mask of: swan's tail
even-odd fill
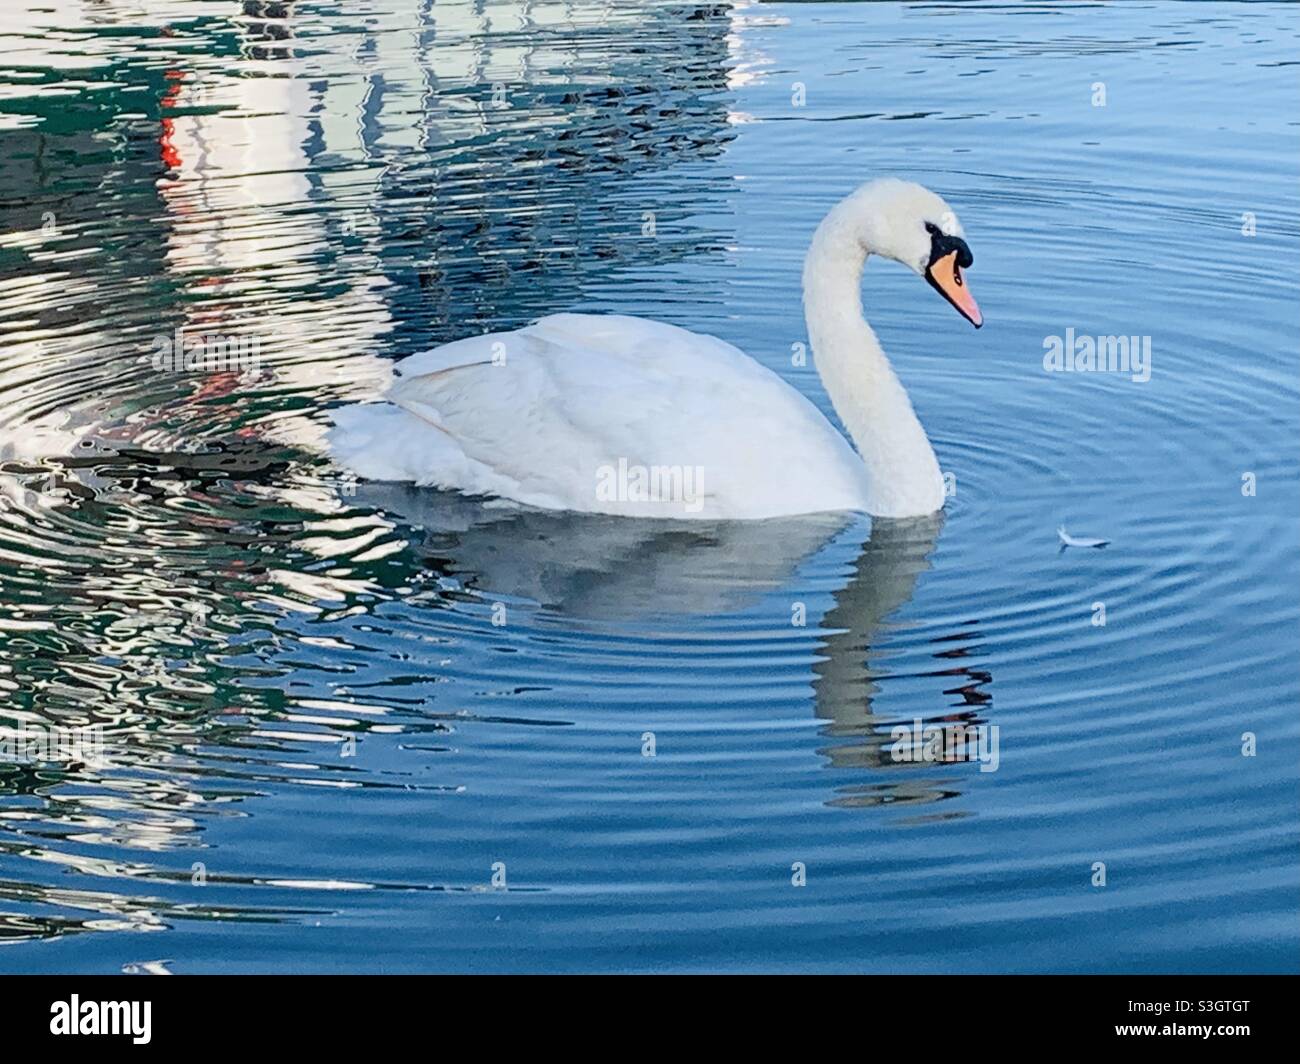
[[[388,481],[437,482],[437,472],[458,455],[447,455],[448,437],[417,417],[392,404],[383,402],[345,406],[330,412],[334,424],[327,436],[330,454],[339,463],[358,476],[369,480]]]

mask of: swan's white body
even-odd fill
[[[917,185],[887,179],[866,184],[827,215],[812,241],[804,271],[805,308],[815,360],[828,392],[857,450],[802,395],[772,372],[724,341],[656,321],[616,315],[555,314],[521,329],[463,339],[401,361],[386,402],[336,410],[331,445],[336,458],[364,478],[436,486],[545,508],[662,518],[747,519],[831,511],[860,511],[891,518],[927,514],[942,508],[944,493],[938,463],[910,402],[862,315],[858,281],[868,252],[879,252],[923,272],[929,251],[925,220],[959,233],[942,199]]]
[[[778,376],[724,341],[659,322],[617,315],[556,314],[513,332],[488,334],[454,342],[403,360],[387,406],[349,407],[337,412],[336,454],[359,475],[371,479],[411,481],[501,497],[544,508],[645,516],[754,518],[786,514],[863,509],[869,490],[862,461],[813,405]],[[637,488],[638,470],[644,470],[644,493]],[[653,492],[655,470],[663,490]]]

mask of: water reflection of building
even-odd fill
[[[585,285],[720,246],[723,237],[686,220],[683,204],[725,215],[718,188],[691,164],[717,151],[731,134],[724,103],[727,14],[715,6],[517,4],[483,9],[424,4],[363,20],[348,5],[56,3],[32,18],[34,32],[76,27],[85,37],[34,34],[28,61],[53,69],[89,56],[104,93],[61,98],[62,123],[24,131],[33,165],[3,170],[19,201],[58,203],[60,243],[30,232],[39,218],[15,222],[13,283],[0,298],[0,323],[11,326],[0,369],[0,617],[6,721],[104,722],[120,740],[111,765],[0,766],[0,825],[24,824],[19,834],[0,826],[0,862],[24,862],[16,880],[0,874],[0,898],[88,913],[4,918],[0,933],[55,934],[87,929],[160,927],[179,910],[150,890],[188,881],[188,864],[165,856],[200,844],[206,818],[270,785],[386,786],[385,780],[329,755],[346,736],[437,728],[425,715],[341,697],[286,695],[265,679],[293,665],[231,638],[270,629],[289,646],[307,646],[281,617],[346,615],[419,567],[392,523],[350,505],[307,456],[329,401],[375,393],[393,356],[495,320],[519,321],[582,299]],[[257,336],[261,374],[160,375],[147,363],[152,340],[181,333]],[[50,880],[67,868],[98,879],[94,889],[66,890]],[[640,239],[645,209],[659,212],[659,238]],[[150,858],[123,861],[122,847]]]

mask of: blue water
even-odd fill
[[[0,727],[106,727],[104,759],[0,762],[0,970],[91,972],[729,970],[932,972],[1293,971],[1300,967],[1300,728],[1296,237],[1300,234],[1300,8],[1281,4],[770,4],[318,2],[90,3],[20,0],[0,21]],[[431,492],[353,483],[320,452],[330,407],[377,394],[388,362],[437,343],[569,307],[650,315],[727,338],[779,372],[831,414],[811,362],[801,366],[800,259],[820,214],[860,182],[887,173],[923,181],[961,213],[986,326],[975,333],[904,269],[871,262],[864,306],[912,396],[954,490],[942,520],[889,524],[850,515],[696,527],[495,509]],[[1045,372],[1044,341],[1067,331],[1151,338],[1151,375]],[[890,732],[915,721],[997,727],[998,761],[897,762]],[[255,339],[257,369],[160,373],[150,356],[177,329]],[[1110,546],[1059,550],[1057,525]]]

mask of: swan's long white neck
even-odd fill
[[[861,224],[861,202],[846,201],[829,213],[816,232],[806,257],[803,278],[805,314],[817,369],[835,409],[865,465],[869,482],[869,512],[876,516],[899,517],[929,514],[943,507],[944,483],[933,449],[905,391],[863,314],[860,293],[861,275],[868,253],[859,234],[874,227]]]

